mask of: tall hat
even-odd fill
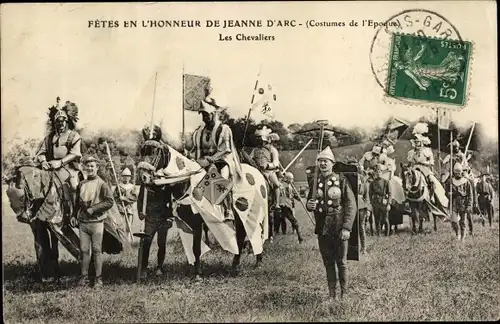
[[[122,171],[121,175],[124,176],[132,176],[131,171],[127,168],[126,168]]]
[[[328,159],[334,163],[336,162],[335,159],[334,155],[330,147],[328,145],[323,151],[319,153],[317,157],[317,161],[320,159]]]

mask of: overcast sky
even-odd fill
[[[219,103],[230,107],[230,114],[236,117],[246,115],[258,71],[261,66],[261,81],[272,84],[278,100],[274,108],[276,118],[286,125],[297,122],[302,123],[319,119],[328,119],[331,123],[348,126],[356,125],[367,128],[380,124],[393,115],[411,120],[430,112],[426,109],[384,103],[382,90],[376,82],[370,66],[370,46],[376,30],[372,28],[331,27],[327,28],[262,28],[258,29],[174,28],[87,28],[88,21],[95,19],[115,20],[180,19],[200,19],[203,26],[206,19],[283,19],[341,21],[369,19],[383,21],[402,10],[423,7],[438,12],[455,25],[463,39],[474,41],[470,97],[467,108],[462,112],[454,114],[454,118],[462,125],[475,121],[483,124],[490,136],[497,137],[497,76],[496,11],[493,2],[448,2],[441,3],[375,2],[317,3],[265,3],[113,4],[2,4],[1,30],[2,98],[2,142],[17,137],[38,137],[43,135],[47,109],[59,95],[63,102],[70,99],[80,107],[80,126],[93,130],[122,127],[140,129],[150,117],[156,71],[158,75],[155,109],[155,122],[161,122],[172,134],[181,130],[182,72],[211,77],[214,90],[213,96]],[[219,33],[235,37],[236,33],[273,35],[276,40],[267,42],[219,42]],[[200,117],[192,113],[186,113],[186,129],[190,130],[200,123]]]

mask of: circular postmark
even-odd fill
[[[446,39],[462,41],[460,34],[454,25],[443,16],[433,11],[424,9],[410,9],[401,12],[389,18],[382,27],[377,30],[373,39],[370,50],[370,61],[372,72],[379,86],[386,92],[386,86],[388,74],[389,62],[389,55],[393,34],[397,33],[415,35],[423,37],[431,37],[445,40]]]

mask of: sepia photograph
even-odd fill
[[[1,101],[3,322],[8,323],[134,323],[476,321],[500,320],[500,273],[497,2],[482,1],[340,1],[84,3],[7,3],[1,5]]]

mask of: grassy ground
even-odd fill
[[[475,223],[475,236],[460,244],[452,235],[450,225],[446,223],[438,223],[439,232],[420,236],[411,236],[405,228],[397,235],[389,237],[368,237],[367,245],[369,253],[363,261],[348,263],[351,295],[347,300],[328,306],[324,301],[327,294],[325,274],[312,225],[302,211],[297,207],[297,216],[306,240],[301,246],[294,235],[279,236],[273,244],[267,246],[264,267],[253,270],[255,258],[246,254],[242,259],[242,273],[235,279],[228,274],[232,256],[216,247],[203,257],[205,280],[199,284],[189,280],[189,269],[178,238],[173,235],[167,251],[167,274],[162,277],[150,278],[142,285],[135,284],[137,248],[120,256],[105,256],[103,275],[105,287],[100,290],[89,288],[76,288],[75,283],[79,270],[76,261],[61,247],[61,265],[66,275],[60,285],[34,284],[28,276],[35,267],[35,259],[32,236],[28,226],[17,222],[8,207],[4,193],[2,213],[3,232],[4,304],[4,318],[6,323],[135,322],[241,322],[264,321],[363,321],[498,320],[500,316],[499,297],[499,228],[496,220],[493,228]],[[156,247],[151,253],[150,266],[156,263]],[[141,224],[136,220],[133,224],[137,231]],[[431,223],[425,223],[428,229],[432,228]]]

